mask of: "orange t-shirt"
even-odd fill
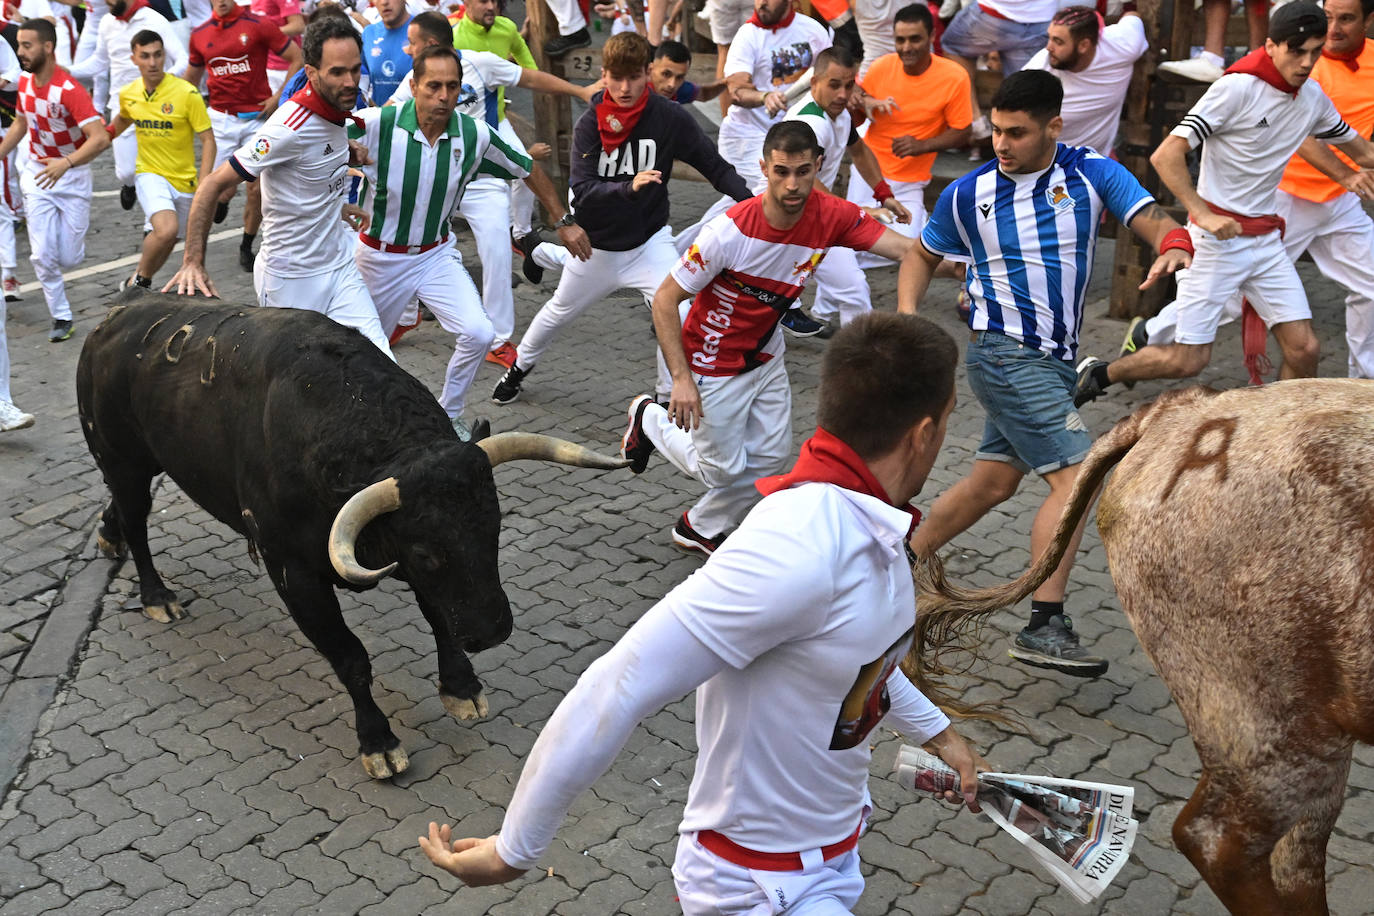
[[[1359,68],[1353,71],[1342,61],[1321,57],[1310,75],[1329,97],[1346,123],[1362,137],[1370,137],[1374,129],[1374,41],[1367,40],[1356,61]],[[1286,168],[1279,189],[1305,200],[1319,203],[1331,200],[1346,192],[1344,188],[1321,173],[1317,169],[1295,154]],[[1338,150],[1333,149],[1337,156],[1353,167],[1358,168],[1351,160]]]
[[[894,98],[897,107],[895,111],[872,118],[865,140],[874,153],[885,178],[905,182],[929,181],[936,156],[934,152],[908,157],[897,157],[892,152],[892,141],[897,137],[909,135],[921,140],[932,138],[950,128],[960,129],[971,125],[971,89],[969,77],[962,67],[942,57],[932,56],[930,66],[920,76],[909,76],[904,72],[900,57],[891,52],[874,62],[862,80],[863,91],[876,99]]]

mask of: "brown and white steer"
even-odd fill
[[[923,589],[917,646],[944,643],[952,630],[1027,595],[1056,568],[1071,533],[1109,470],[1117,466],[1098,507],[1098,525],[1124,612],[1186,720],[1203,767],[1197,786],[1172,828],[1176,844],[1232,913],[1326,913],[1325,849],[1343,802],[1354,741],[1374,742],[1374,380],[1324,379],[1291,381],[1221,393],[1196,388],[1166,395],[1120,422],[1093,446],[1050,548],[1020,580],[995,588],[969,592],[949,586],[936,565],[916,571]]]

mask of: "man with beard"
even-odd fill
[[[681,549],[712,554],[760,497],[753,484],[762,477],[781,472],[791,449],[791,391],[784,362],[785,344],[778,326],[832,247],[843,246],[899,260],[915,247],[913,241],[887,228],[852,203],[813,188],[821,165],[821,148],[808,124],[786,119],[768,130],[759,167],[767,182],[764,193],[738,204],[710,222],[660,285],[653,299],[654,325],[672,385],[667,409],[643,394],[630,402],[622,450],[635,474],[643,471],[656,448],[679,470],[704,484],[708,491],[676,521],[670,538]]]
[[[1094,7],[1072,6],[1059,10],[1050,22],[1046,46],[1027,62],[1026,69],[1048,70],[1060,79],[1064,93],[1062,116],[1064,127],[1059,140],[1066,145],[1091,148],[1104,156],[1110,156],[1119,127],[1122,104],[1137,61],[1149,47],[1141,18],[1135,12],[1128,12],[1116,23],[1103,29],[1102,20]]]
[[[493,403],[507,405],[519,398],[525,378],[564,326],[617,288],[631,288],[651,297],[677,258],[668,226],[669,212],[667,180],[678,157],[694,167],[720,191],[735,200],[749,199],[750,191],[734,169],[719,154],[688,111],[649,89],[649,72],[652,50],[647,41],[635,33],[612,35],[602,50],[602,74],[607,89],[593,98],[593,106],[578,119],[572,140],[570,185],[574,213],[558,221],[561,227],[576,223],[586,229],[592,249],[589,259],[567,261],[554,295],[535,316],[518,347],[516,359],[490,395]],[[669,321],[674,332],[680,327],[675,309]]]
[[[186,294],[219,295],[204,266],[206,242],[216,203],[226,190],[244,180],[262,180],[263,244],[254,266],[254,286],[261,306],[303,308],[319,312],[341,324],[356,328],[390,357],[390,350],[373,302],[355,264],[353,231],[367,228],[368,220],[361,210],[345,203],[349,184],[350,147],[345,125],[357,96],[361,66],[361,40],[348,21],[325,16],[307,27],[303,48],[308,84],[284,103],[248,141],[200,185],[191,205],[182,267],[164,289]]]
[[[129,54],[130,42],[135,34],[144,30],[156,31],[163,40],[166,72],[177,73],[187,61],[187,51],[181,39],[166,17],[148,5],[147,0],[109,0],[108,15],[99,18],[97,39],[92,54],[71,67],[71,75],[78,79],[91,79],[98,75],[108,74],[111,91],[109,98],[109,114],[112,120],[118,113],[117,89],[141,78]],[[113,145],[116,175],[121,185],[120,202],[124,210],[131,210],[138,201],[135,186],[137,143],[135,132],[127,131]]]
[[[458,56],[451,47],[432,45],[415,53],[407,102],[359,112],[363,127],[350,129],[350,135],[363,143],[370,161],[363,166],[366,181],[359,201],[371,224],[360,234],[355,259],[375,301],[384,332],[391,333],[408,302],[415,296],[425,302],[443,328],[457,337],[440,400],[461,440],[471,439],[471,428],[463,417],[466,392],[483,360],[494,335],[493,326],[449,236],[448,215],[460,205],[466,186],[480,174],[507,180],[526,178],[551,214],[563,215],[553,183],[527,157],[510,147],[491,126],[455,109],[466,88]],[[560,230],[566,246],[584,256],[591,253],[585,232],[575,225]],[[440,16],[430,10],[419,16]]]
[[[21,174],[32,262],[52,319],[49,341],[58,342],[73,336],[73,317],[61,272],[81,264],[85,253],[85,236],[89,225],[92,178],[87,164],[110,145],[109,136],[85,89],[56,63],[53,50],[57,35],[52,23],[44,19],[26,21],[19,28],[17,55],[24,73],[19,82],[19,104],[14,119],[0,144],[0,160],[7,156],[27,135],[29,146]]]

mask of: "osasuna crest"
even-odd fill
[[[613,113],[606,116],[606,123],[611,132],[618,133],[624,129],[623,124]]]
[[[1063,184],[1056,184],[1045,191],[1046,201],[1058,212],[1062,212],[1071,209],[1076,203],[1075,199],[1070,196]]]
[[[244,46],[248,45],[249,39],[247,33],[240,33],[239,37],[240,43]]]

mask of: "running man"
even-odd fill
[[[809,125],[786,119],[768,130],[758,168],[768,181],[764,194],[738,204],[710,222],[660,285],[653,300],[654,325],[672,383],[667,409],[645,394],[632,401],[622,451],[636,474],[643,471],[652,452],[657,449],[679,470],[703,483],[708,491],[676,521],[670,538],[680,548],[710,555],[743,519],[758,498],[755,481],[782,470],[791,451],[791,391],[784,362],[784,338],[778,327],[830,249],[839,246],[873,251],[900,261],[914,249],[914,242],[883,226],[856,205],[814,188],[822,152]],[[912,266],[903,261],[901,276]]]
[[[61,272],[78,266],[85,256],[85,236],[89,226],[92,180],[88,164],[111,145],[105,126],[84,88],[55,62],[56,27],[46,19],[26,20],[19,28],[17,56],[25,73],[19,81],[19,108],[0,146],[0,160],[6,157],[26,136],[29,144],[21,173],[32,265],[41,284],[52,322],[49,338],[53,343],[66,340],[73,335],[73,315]]]
[[[416,296],[426,303],[444,329],[457,337],[440,400],[461,440],[471,439],[471,428],[463,417],[466,392],[489,350],[494,331],[476,289],[450,239],[448,217],[460,203],[466,186],[480,173],[503,179],[526,178],[551,214],[563,215],[556,191],[546,175],[533,167],[532,161],[510,148],[488,124],[454,110],[466,88],[457,53],[448,44],[428,46],[414,54],[408,102],[359,112],[363,127],[350,127],[350,137],[363,143],[370,161],[362,167],[366,180],[360,196],[361,207],[370,217],[370,225],[359,234],[356,263],[373,297],[384,334],[392,333],[407,304]],[[565,245],[584,256],[591,253],[584,231],[574,225],[560,230]],[[440,16],[428,11],[420,16]]]
[[[185,227],[197,183],[213,170],[216,159],[216,143],[205,103],[194,84],[163,71],[165,58],[161,35],[150,30],[139,31],[131,39],[131,55],[142,77],[119,90],[119,113],[109,128],[112,138],[132,126],[139,134],[135,184],[139,201],[152,228],[143,240],[141,255],[134,275],[120,284],[121,289],[129,283],[150,289],[152,278],[164,263]],[[201,143],[201,163],[197,172],[194,141],[198,137]]]
[[[1047,482],[1050,492],[1036,515],[1030,534],[1030,555],[1039,558],[1049,543],[1093,438],[1073,404],[1074,367],[1092,259],[1104,209],[1160,253],[1141,288],[1188,265],[1193,248],[1187,232],[1175,223],[1123,166],[1088,149],[1060,145],[1062,85],[1045,70],[1024,70],[1007,77],[992,100],[990,115],[996,160],[952,183],[941,195],[917,245],[918,267],[911,283],[899,281],[898,310],[913,313],[924,300],[932,274],[942,258],[965,263],[972,339],[965,357],[970,386],[988,415],[971,471],[939,497],[910,542],[918,556],[933,553],[1015,493],[1025,475],[1033,471]],[[1084,649],[1063,608],[1068,578],[1083,530],[1081,524],[1056,572],[1033,593],[1031,621],[1015,638],[1010,655],[1024,663],[1082,677],[1095,677],[1107,671],[1108,662]]]
[[[1282,352],[1281,379],[1316,376],[1319,352],[1306,293],[1282,240],[1284,221],[1276,212],[1278,186],[1291,156],[1309,135],[1336,146],[1364,169],[1374,168],[1374,145],[1350,127],[1317,83],[1308,79],[1322,52],[1328,29],[1326,14],[1309,0],[1296,0],[1273,10],[1265,46],[1245,56],[1217,80],[1150,157],[1162,180],[1189,212],[1189,229],[1197,254],[1191,269],[1180,278],[1177,291],[1178,325],[1172,345],[1146,347],[1110,363],[1090,357],[1080,362],[1073,400],[1079,406],[1102,395],[1109,384],[1161,378],[1185,378],[1197,375],[1210,361],[1212,346],[1228,297],[1239,290],[1275,337]],[[1195,188],[1184,157],[1203,140],[1200,174]],[[1357,189],[1374,176],[1354,174],[1348,187]]]
[[[318,19],[306,29],[303,49],[308,85],[290,97],[246,143],[203,181],[192,202],[182,267],[163,289],[188,294],[219,295],[205,268],[206,241],[216,203],[226,190],[244,180],[263,180],[263,245],[254,267],[254,284],[260,306],[310,309],[357,330],[390,356],[391,352],[371,298],[354,262],[355,231],[366,228],[368,220],[361,210],[345,203],[349,185],[350,148],[345,125],[357,96],[361,66],[361,40],[349,21],[330,16]]]
[[[817,430],[789,474],[766,481],[764,498],[721,550],[640,618],[610,650],[588,668],[551,716],[530,753],[497,837],[454,839],[449,825],[432,824],[419,844],[430,860],[472,886],[509,882],[540,863],[573,801],[609,767],[641,719],[696,690],[697,761],[681,824],[673,872],[679,903],[687,916],[760,914],[782,912],[839,914],[852,911],[865,887],[856,846],[872,807],[867,790],[871,730],[881,724],[929,747],[960,774],[970,808],[976,811],[976,772],[990,768],[896,665],[911,645],[916,601],[903,541],[914,521],[911,507],[937,457],[954,402],[955,343],[943,329],[915,316],[873,313],[840,330],[828,345],[821,370]]]

